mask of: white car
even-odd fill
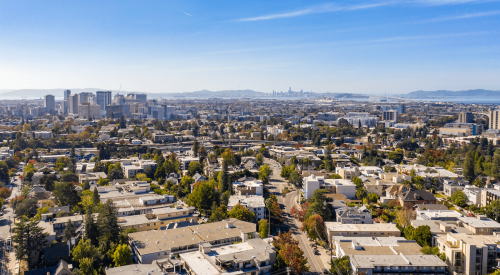
[[[10,252],[11,242],[11,236],[8,236],[7,240],[7,244],[6,249],[9,253]]]

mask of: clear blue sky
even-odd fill
[[[417,90],[459,90],[480,88],[500,90],[500,1],[462,0],[423,0],[337,1],[333,2],[288,0],[216,1],[120,1],[0,0],[0,89],[41,88],[94,88],[132,90],[147,92],[186,92],[204,89],[214,90],[249,89],[265,92],[303,89],[318,92],[389,93],[405,93]]]

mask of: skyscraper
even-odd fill
[[[49,113],[55,111],[55,99],[54,95],[45,95],[44,98],[44,107],[47,113],[48,111]]]
[[[398,121],[398,112],[396,110],[393,110],[389,111],[384,111],[383,114],[383,120],[386,121],[392,121],[397,123]]]
[[[101,110],[105,110],[105,108],[107,105],[111,105],[111,91],[97,91],[96,94],[97,101],[97,105],[99,105],[101,106]]]
[[[489,113],[489,128],[492,129],[500,129],[499,123],[499,117],[500,109],[491,110],[490,108]]]
[[[64,93],[64,99],[68,99],[71,94],[71,90],[65,90]]]
[[[398,108],[397,110],[399,114],[404,114],[406,110],[405,111],[405,106],[404,104],[400,104],[399,103]]]
[[[72,114],[78,114],[79,96],[78,94],[71,94],[68,99],[69,101],[69,113]]]

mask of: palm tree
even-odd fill
[[[359,188],[356,192],[356,196],[358,199],[362,199],[366,197],[367,196],[367,192],[365,188]]]

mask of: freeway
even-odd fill
[[[293,218],[290,214],[292,207],[297,201],[299,195],[299,191],[294,191],[287,194],[283,198],[282,193],[284,187],[289,186],[288,182],[280,176],[281,170],[279,164],[273,160],[265,158],[264,163],[269,165],[273,171],[270,181],[271,186],[268,187],[269,191],[276,195],[279,203],[283,210],[286,221],[285,222],[287,229],[291,231],[295,239],[299,242],[299,246],[304,253],[304,255],[308,260],[308,264],[310,267],[310,272],[318,274],[321,273],[324,267],[322,262],[319,257],[315,255],[305,233],[300,230],[300,222]]]

